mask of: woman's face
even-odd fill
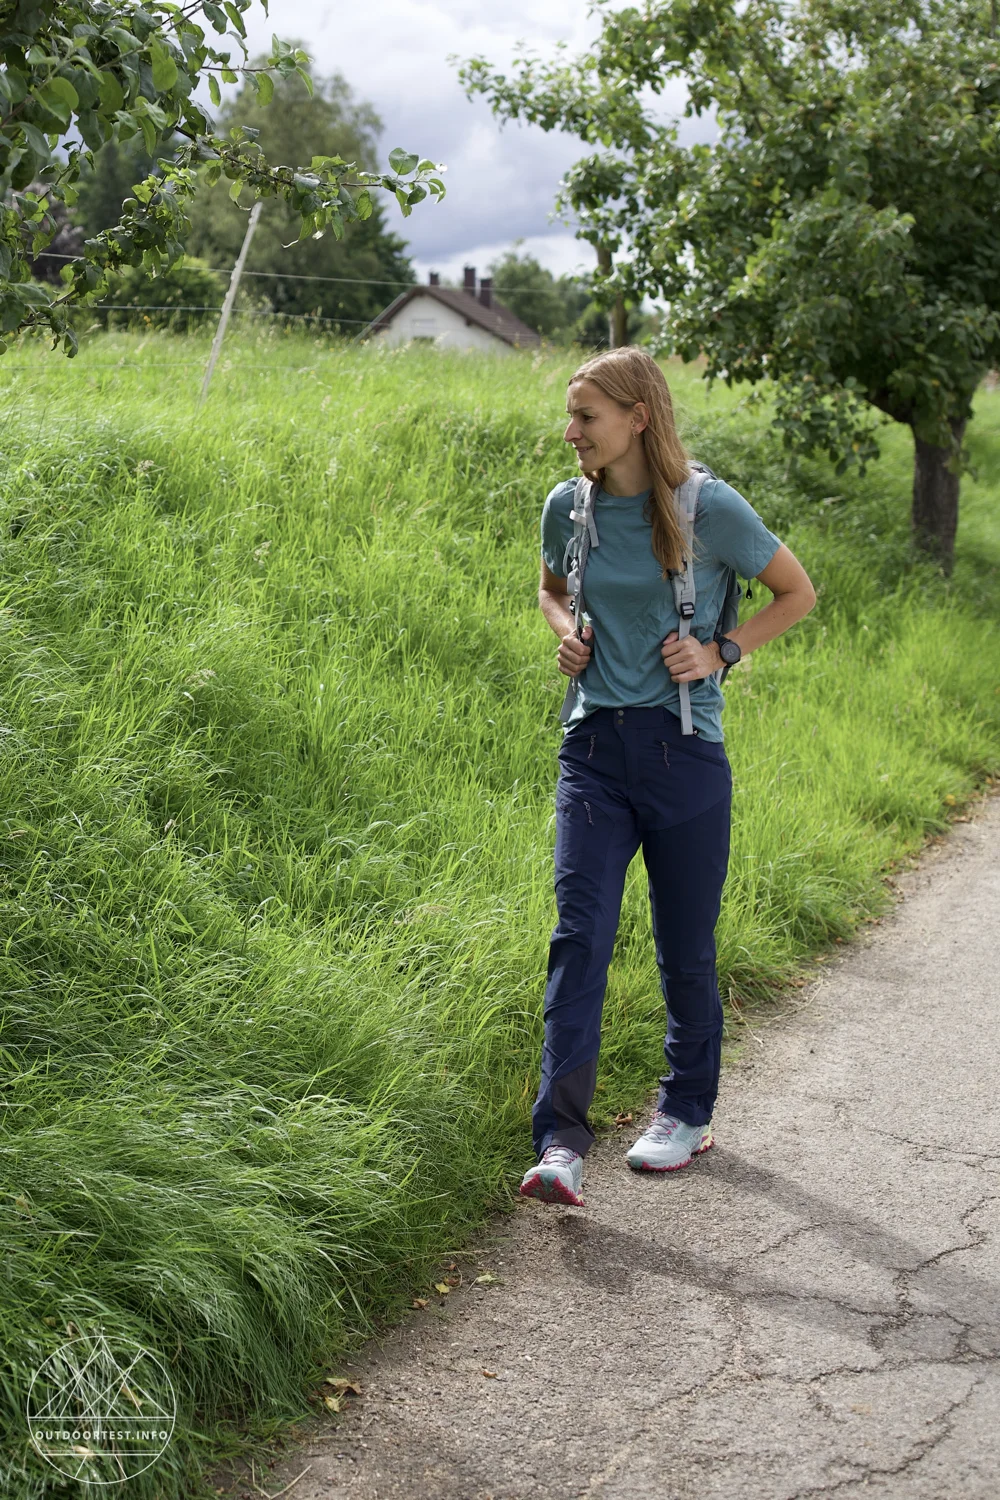
[[[626,456],[634,442],[633,432],[638,433],[646,424],[646,409],[644,403],[638,403],[631,409],[624,409],[591,381],[584,379],[570,384],[567,394],[567,409],[570,419],[563,438],[574,445],[581,470],[593,471],[606,466]]]

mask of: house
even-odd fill
[[[539,334],[493,298],[492,278],[481,278],[477,294],[475,267],[465,266],[463,289],[441,288],[438,273],[430,272],[428,284],[409,288],[399,296],[357,336],[358,340],[376,339],[387,344],[424,343],[446,348],[485,350],[506,354],[517,348],[539,348],[541,341]]]

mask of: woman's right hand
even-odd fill
[[[588,624],[583,631],[583,643],[577,636],[575,630],[562,637],[558,649],[557,656],[558,668],[564,675],[576,677],[590,662],[593,638],[593,628]]]

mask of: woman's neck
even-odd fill
[[[639,449],[606,466],[603,487],[606,493],[615,496],[628,496],[640,494],[652,488],[652,479],[643,451]]]

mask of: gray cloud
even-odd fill
[[[389,218],[395,231],[405,238],[421,278],[432,267],[447,276],[460,275],[464,262],[482,267],[520,236],[526,249],[557,273],[595,264],[590,246],[573,238],[573,228],[551,217],[559,179],[583,150],[577,138],[512,121],[501,127],[483,98],[466,99],[448,54],[464,59],[481,54],[499,67],[508,66],[520,39],[543,56],[553,56],[556,44],[565,40],[570,57],[585,48],[597,34],[600,16],[583,16],[578,0],[511,0],[489,11],[466,0],[371,0],[353,7],[335,6],[325,0],[272,0],[269,19],[258,9],[247,16],[250,49],[266,49],[272,33],[303,40],[319,73],[341,71],[358,97],[370,101],[384,121],[383,156],[397,144],[447,165],[445,202],[424,201],[406,220],[391,201]],[[683,107],[684,91],[680,86],[653,101],[659,115],[678,114]],[[687,138],[711,138],[711,124],[690,121]]]

